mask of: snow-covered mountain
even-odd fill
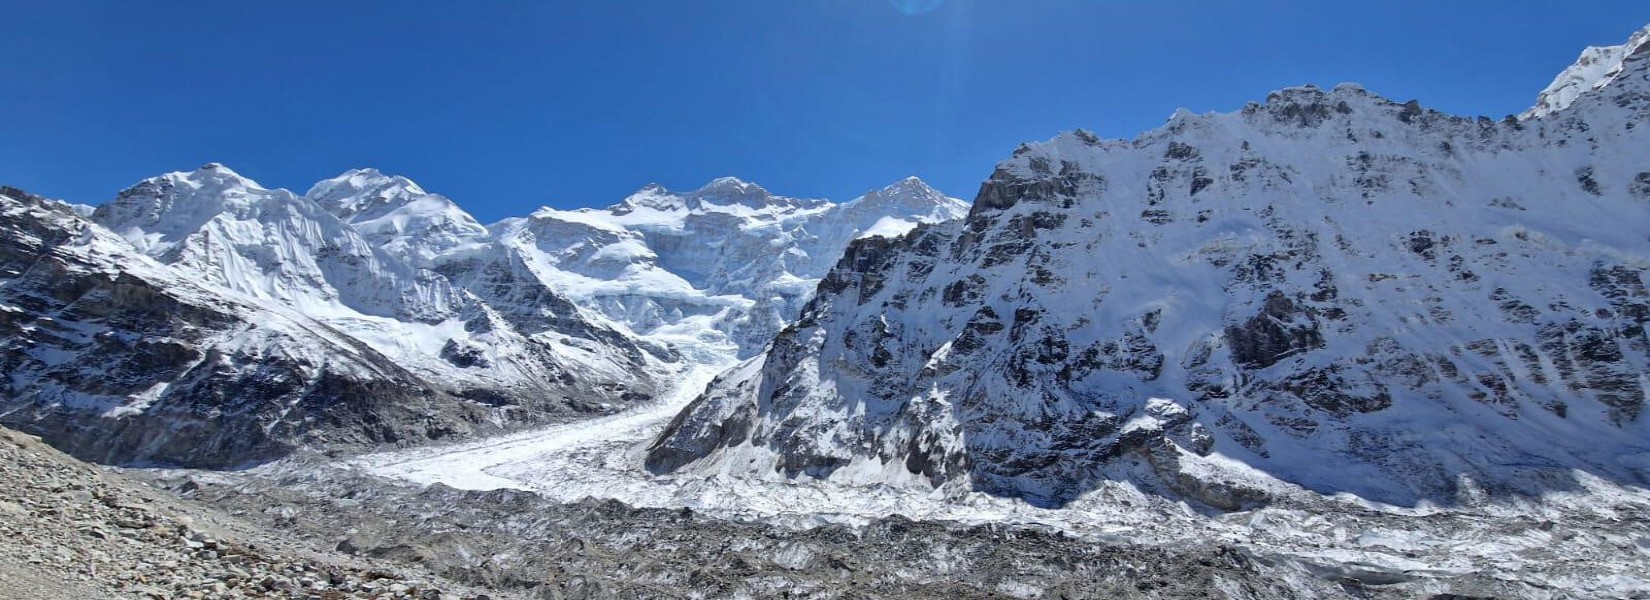
[[[724,177],[692,192],[676,193],[653,184],[606,209],[541,210],[526,218],[507,220],[494,228],[501,245],[517,249],[557,290],[641,336],[680,345],[733,349],[741,358],[760,351],[784,323],[792,319],[849,242],[859,237],[901,234],[918,225],[961,218],[968,204],[949,198],[913,177],[842,204],[777,196],[755,184]]]
[[[4,337],[13,367],[4,422],[61,440],[84,456],[107,462],[154,461],[216,467],[278,455],[310,439],[349,438],[352,443],[417,439],[396,422],[367,437],[336,434],[385,417],[375,402],[428,406],[430,437],[567,419],[568,408],[603,413],[652,398],[685,370],[730,363],[743,345],[755,351],[789,318],[850,239],[961,215],[965,207],[912,179],[846,204],[775,197],[753,185],[726,178],[687,195],[651,188],[606,211],[543,211],[486,228],[451,201],[401,177],[361,168],[318,183],[304,196],[262,186],[218,164],[146,179],[93,211],[13,192],[8,201],[13,227],[2,240],[18,259],[12,278],[84,245],[102,261],[79,270],[152,282],[150,293],[229,308],[212,326],[148,321],[151,303],[118,301],[89,316],[76,309],[89,303],[53,286],[66,283],[49,278],[8,279],[4,291],[15,318],[55,323],[49,327],[104,331],[113,322],[139,322],[120,331],[121,346],[96,345],[78,338],[36,336],[42,325],[20,325]],[[347,384],[316,391],[319,374],[337,370],[407,392],[423,400],[350,392]],[[314,405],[291,427],[258,403],[275,396]],[[161,359],[136,355],[163,337],[181,346]],[[316,416],[350,402],[368,416],[354,420]],[[210,431],[211,440],[168,434],[168,423]],[[260,382],[281,368],[306,374],[276,377],[299,388]],[[99,368],[122,373],[112,387],[89,375]],[[221,369],[203,372],[194,362],[205,354]],[[199,425],[175,416],[180,410],[205,417]],[[242,435],[253,425],[265,429],[262,436]],[[164,363],[132,369],[110,365]],[[128,432],[100,439],[97,431]],[[41,227],[58,233],[31,237]]]
[[[1650,425],[1644,410],[1650,387],[1650,161],[1650,48],[1641,32],[1606,75],[1575,94],[1548,92],[1537,118],[1522,121],[1456,117],[1383,98],[1355,86],[1287,88],[1231,114],[1175,114],[1166,125],[1132,140],[1103,140],[1081,131],[1022,147],[996,169],[965,220],[921,227],[904,237],[857,240],[823,282],[795,325],[783,329],[767,352],[724,374],[659,436],[647,458],[651,470],[830,479],[845,483],[959,487],[1061,506],[1107,480],[1126,480],[1154,493],[1225,509],[1248,507],[1292,486],[1408,505],[1573,489],[1584,475],[1637,485],[1650,484]]]
[[[121,236],[83,218],[69,205],[38,198],[10,188],[0,188],[0,371],[0,421],[38,434],[64,450],[89,460],[120,463],[163,463],[225,468],[281,456],[301,445],[355,447],[466,435],[507,419],[496,409],[458,397],[459,389],[410,371],[368,345],[297,311],[214,285],[202,272],[166,265],[149,257]],[[521,406],[523,420],[554,412],[557,399],[549,396]]]
[[[122,235],[138,249],[156,259],[203,275],[208,283],[256,297],[286,304],[317,314],[338,308],[366,315],[434,324],[450,318],[462,307],[459,293],[440,277],[432,277],[381,251],[382,238],[369,241],[350,226],[331,215],[321,205],[282,189],[269,190],[221,165],[211,163],[191,173],[172,173],[144,180],[93,212],[94,221]]]
[[[486,242],[489,231],[455,203],[443,196],[426,192],[411,180],[398,176],[388,176],[374,169],[355,169],[315,184],[305,196],[350,226],[373,245],[415,267],[430,268],[438,257]]]
[[[403,180],[353,173],[331,181],[320,201],[265,188],[214,163],[193,172],[168,174],[140,182],[85,218],[72,207],[9,190],[0,246],[8,260],[0,293],[9,326],[0,331],[0,355],[8,374],[0,418],[93,461],[221,467],[274,458],[303,445],[360,447],[475,434],[573,418],[579,412],[602,412],[653,397],[679,362],[653,353],[544,287],[512,297],[533,304],[496,308],[480,295],[417,263],[461,248],[441,232],[487,233],[454,207],[453,228],[423,209],[446,203]],[[330,208],[360,219],[365,235],[332,214]],[[337,193],[352,182],[364,184],[352,194]]]
[[[486,230],[445,198],[425,193],[407,179],[357,170],[315,185],[315,198],[300,197],[284,189],[268,190],[221,165],[211,164],[189,173],[173,173],[145,180],[94,211],[93,220],[120,234],[149,257],[202,277],[204,282],[273,306],[295,309],[361,341],[417,373],[452,384],[470,395],[498,399],[560,395],[561,387],[576,380],[617,393],[594,393],[580,404],[650,396],[657,377],[671,370],[619,333],[587,317],[553,294],[538,296],[531,310],[557,312],[555,320],[527,323],[512,318],[522,307],[495,305],[430,268],[439,256],[485,243]]]
[[[1650,25],[1634,34],[1623,45],[1587,48],[1573,65],[1560,73],[1546,89],[1539,93],[1536,105],[1522,114],[1520,118],[1525,120],[1548,116],[1569,106],[1583,94],[1603,88],[1611,83],[1622,74],[1625,61],[1631,55],[1641,50],[1643,46],[1650,42]]]

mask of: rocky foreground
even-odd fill
[[[363,598],[449,600],[512,597],[504,594],[484,594],[408,568],[337,554],[311,551],[304,543],[264,530],[238,518],[169,495],[73,459],[24,434],[0,428],[0,590],[0,600],[228,598]]]
[[[636,508],[608,499],[562,503],[522,491],[467,491],[386,480],[324,461],[294,460],[242,472],[109,470],[78,462],[21,433],[0,431],[0,600],[120,598],[556,598],[1143,598],[1650,598],[1631,581],[1650,550],[1642,503],[1632,502],[1527,519],[1466,513],[1411,517],[1345,508],[1332,519],[1321,505],[1215,517],[1208,536],[1073,536],[1047,526],[912,520],[893,516],[856,524],[780,524],[764,518],[730,519],[686,509]],[[1375,549],[1411,557],[1391,565],[1363,562],[1371,535]],[[1254,536],[1246,540],[1213,533],[1234,521],[1251,523]],[[1134,505],[1142,520],[1161,519],[1170,506]],[[1506,555],[1478,551],[1496,545],[1508,546]],[[1266,521],[1287,529],[1269,532]]]

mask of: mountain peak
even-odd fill
[[[968,207],[967,202],[947,196],[918,177],[910,176],[876,190],[869,191],[864,195],[844,204],[842,208],[856,213],[881,215],[901,219],[916,217],[921,221],[942,221],[960,217],[966,214]]]
[[[1622,72],[1626,60],[1630,57],[1650,50],[1650,26],[1646,26],[1630,36],[1626,43],[1614,46],[1596,46],[1585,49],[1575,63],[1563,71],[1538,95],[1536,105],[1522,114],[1519,118],[1526,119],[1545,117],[1565,109],[1585,93],[1601,89],[1611,84]]]
[[[322,204],[334,212],[341,208],[338,204],[346,199],[370,197],[387,198],[428,195],[426,191],[410,179],[396,175],[387,175],[375,168],[358,168],[348,170],[337,176],[317,182],[304,196]]]
[[[183,185],[198,189],[211,189],[222,190],[240,188],[259,190],[265,189],[256,182],[240,174],[221,163],[209,162],[192,171],[176,171],[153,178],[150,180],[165,180],[177,185]]]
[[[461,208],[444,196],[427,192],[412,180],[398,175],[388,175],[374,168],[356,168],[317,183],[305,194],[306,198],[349,225],[369,240],[393,255],[416,266],[426,267],[441,253],[469,244],[487,235],[487,229]]]
[[[736,177],[726,176],[714,179],[691,194],[696,197],[711,196],[732,196],[743,197],[748,196],[765,197],[769,196],[768,191],[755,183],[748,182]]]
[[[917,203],[931,205],[945,198],[944,194],[933,188],[917,176],[909,176],[878,189],[869,191],[863,196],[851,202],[858,202],[884,200],[896,200],[909,204]]]
[[[918,176],[912,175],[897,181],[883,188],[883,191],[917,191],[921,192],[928,191],[936,191]]]

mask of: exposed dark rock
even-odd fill
[[[1268,367],[1289,356],[1322,347],[1324,343],[1315,315],[1310,311],[1299,306],[1280,291],[1275,291],[1267,296],[1259,314],[1244,323],[1226,328],[1226,339],[1231,348],[1234,361],[1249,368],[1259,369]]]

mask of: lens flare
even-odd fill
[[[930,12],[938,8],[945,0],[889,0],[889,3],[896,9],[909,16],[914,16]]]

